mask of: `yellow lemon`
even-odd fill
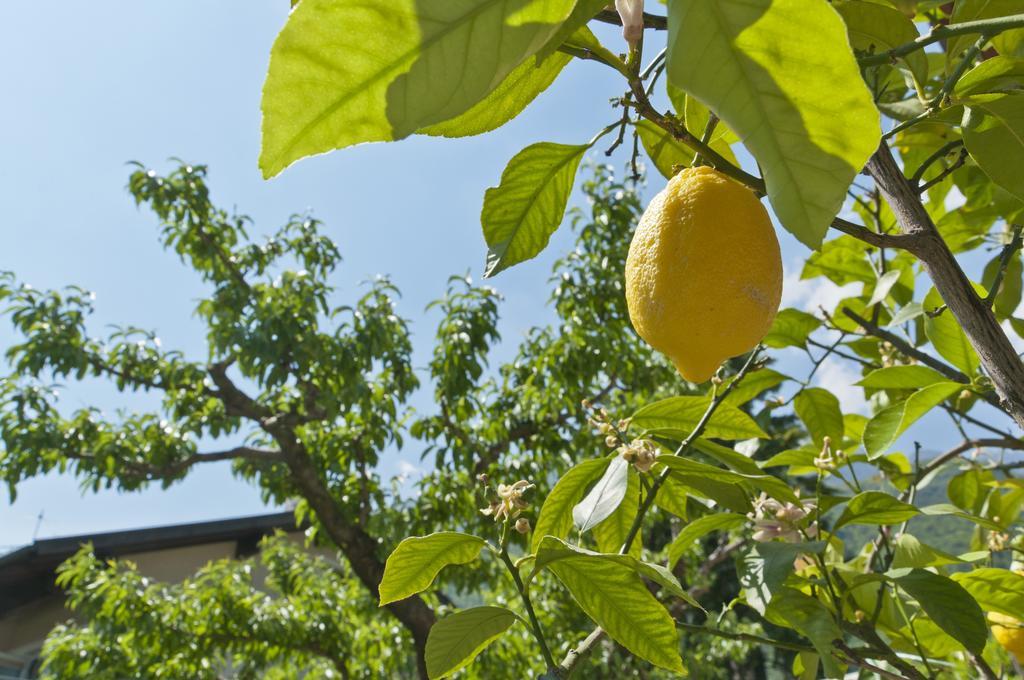
[[[625,272],[627,304],[631,320],[638,334],[651,346],[669,357],[686,380],[697,383],[708,380],[724,360],[753,349],[769,330],[780,303],[783,273],[779,245],[767,212],[752,191],[708,166],[682,170],[650,203],[639,222],[628,252]]]
[[[996,612],[990,612],[986,615],[990,623],[993,636],[1000,645],[1012,654],[1020,663],[1024,663],[1024,624],[1018,619]]]

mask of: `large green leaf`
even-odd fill
[[[780,311],[776,316],[769,332],[762,342],[769,347],[779,349],[791,346],[802,347],[806,344],[808,337],[821,326],[821,321],[811,314],[792,308],[787,308]]]
[[[974,374],[980,366],[980,359],[960,325],[950,311],[946,310],[936,315],[927,314],[924,318],[925,335],[940,355],[969,376]],[[939,310],[944,304],[937,290],[932,288],[924,298],[923,306],[926,311]],[[986,294],[986,290],[974,284],[975,292],[983,298]]]
[[[569,145],[541,142],[529,146],[518,153],[509,163],[503,172],[499,186],[486,189],[481,218],[484,235],[488,248],[485,276],[492,276],[513,265],[532,258],[545,248],[551,235],[561,223],[579,164],[589,145]]]
[[[830,392],[822,388],[806,388],[798,393],[794,400],[794,408],[798,416],[806,427],[815,445],[820,448],[826,435],[838,447],[841,442],[844,430],[844,423],[838,398]]]
[[[708,515],[699,518],[686,525],[669,546],[668,551],[668,561],[670,566],[674,567],[680,558],[691,545],[695,541],[714,531],[723,531],[742,526],[747,520],[746,516],[736,513],[721,512]]]
[[[991,180],[1018,198],[1024,201],[1024,174],[1019,171],[1024,165],[1024,93],[1003,95],[993,95],[983,102],[974,102],[969,108],[969,113],[963,129],[964,143],[971,156]]]
[[[919,365],[910,365],[908,366],[894,366],[877,369],[871,372],[856,384],[863,387],[878,389],[917,389],[941,382],[948,381],[946,377],[933,369]]]
[[[600,552],[618,552],[623,544],[638,512],[640,497],[640,487],[639,474],[629,466],[625,494],[622,500],[611,514],[593,527],[593,535]],[[639,559],[641,554],[642,542],[638,536],[632,540],[628,554]]]
[[[664,433],[670,436],[687,436],[695,427],[707,409],[710,402],[709,397],[691,396],[677,396],[664,399],[642,407],[632,416],[632,424],[639,428]],[[731,404],[721,403],[706,425],[703,435],[707,437],[730,439],[767,438],[766,434],[750,416]]]
[[[273,46],[262,99],[263,127],[260,167],[265,177],[274,176],[297,159],[364,142],[400,139],[420,129],[461,115],[499,86],[514,69],[547,43],[570,13],[574,4],[563,0],[449,0],[440,3],[421,0],[304,0],[293,11]]]
[[[849,500],[842,514],[835,524],[835,530],[850,524],[883,525],[898,524],[920,514],[920,510],[912,505],[901,501],[888,493],[877,491],[866,491],[858,494]]]
[[[744,404],[759,396],[766,391],[792,378],[769,368],[761,368],[748,373],[742,381],[732,389],[724,399],[724,403],[739,406]],[[732,378],[722,385],[720,389],[723,389],[734,380]]]
[[[458,611],[437,621],[430,629],[425,648],[425,659],[428,675],[431,679],[448,677],[471,663],[480,652],[515,623],[518,618],[515,614],[506,608],[494,606],[482,606]]]
[[[1004,569],[992,568],[979,568],[971,571],[953,574],[952,578],[970,593],[985,611],[992,611],[1020,619],[1024,611],[1024,576],[1015,572]]]
[[[1024,58],[1018,57],[998,56],[985,60],[969,71],[958,81],[953,91],[955,96],[961,98],[982,94],[999,93],[1014,93],[1024,91]]]
[[[451,119],[425,127],[417,132],[423,134],[453,138],[480,134],[496,129],[517,116],[539,95],[551,85],[573,57],[561,52],[557,52],[543,60],[538,56],[532,57],[515,68],[503,82],[486,97],[465,112]]]
[[[964,386],[960,383],[946,382],[936,383],[918,390],[904,401],[895,403],[874,415],[868,422],[864,430],[863,439],[864,446],[869,458],[873,459],[885,453],[910,426],[929,411],[951,396],[962,390]]]
[[[874,283],[877,276],[867,256],[867,244],[848,235],[844,235],[821,244],[821,249],[808,255],[801,273],[801,279],[811,279],[822,275],[840,286],[853,282]]]
[[[624,560],[638,562],[627,556],[601,555],[575,549],[552,538],[546,538],[537,557],[538,566],[545,566],[563,583],[586,614],[607,632],[610,637],[635,655],[657,666],[682,674],[686,672],[678,651],[678,636],[673,619],[643,583],[634,567]]]
[[[573,522],[580,533],[588,531],[612,515],[626,496],[628,485],[628,476],[630,465],[621,457],[615,457],[610,463],[602,476],[590,491],[572,510]]]
[[[744,142],[763,170],[769,198],[782,225],[807,245],[816,249],[841,206],[851,182],[877,147],[880,137],[880,116],[863,81],[840,17],[828,4],[817,0],[669,0],[667,73],[671,82],[706,103]]]
[[[982,610],[978,603],[963,586],[948,578],[922,569],[913,569],[909,574],[895,579],[899,586],[916,600],[932,621],[948,634],[963,644],[966,649],[980,655],[985,647],[988,631]]]
[[[428,588],[442,569],[449,565],[467,563],[477,558],[485,543],[482,538],[457,532],[440,532],[421,537],[409,537],[400,542],[387,560],[379,591],[381,606],[409,597]]]
[[[592,482],[601,477],[611,460],[610,457],[583,461],[572,468],[561,477],[545,498],[532,533],[531,550],[536,552],[543,538],[549,535],[564,539],[573,527],[573,507],[582,499],[587,488]]]
[[[895,8],[860,0],[852,0],[836,6],[846,25],[851,45],[857,50],[872,54],[886,51],[915,40],[919,34],[912,20]],[[919,85],[923,85],[928,79],[929,67],[927,58],[923,51],[916,50],[901,58]]]

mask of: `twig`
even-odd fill
[[[1022,229],[1022,225],[1015,224],[1012,228],[1012,236],[1010,242],[1006,244],[1001,252],[997,271],[990,291],[985,299],[986,304],[990,307],[994,306],[995,299],[1000,289],[1009,262],[1013,254],[1022,247]]]
[[[910,179],[911,184],[919,184],[927,170],[932,164],[946,156],[951,151],[963,145],[963,141],[959,139],[947,143],[924,160],[914,173]]]
[[[923,193],[943,180],[954,171],[963,166],[966,161],[968,154],[965,148],[959,152],[957,159],[935,177],[923,184],[918,186],[918,193]]]
[[[772,639],[751,634],[726,631],[714,628],[676,621],[677,628],[692,633],[705,633],[725,639],[743,641],[766,645],[785,650],[797,652],[814,652],[815,650],[812,646]]]
[[[872,66],[892,63],[898,58],[924,48],[936,42],[960,35],[977,34],[985,33],[991,37],[1008,30],[1024,27],[1024,13],[996,18],[942,25],[937,25],[926,35],[892,49],[858,58],[858,63],[862,66]]]

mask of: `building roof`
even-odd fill
[[[28,545],[0,557],[0,616],[17,607],[56,591],[55,572],[60,564],[79,550],[84,543],[91,543],[98,557],[107,558],[128,554],[225,541],[239,542],[239,553],[252,553],[260,539],[278,529],[296,529],[294,512],[287,512],[220,520],[38,540]]]

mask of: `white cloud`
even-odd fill
[[[830,391],[839,399],[843,413],[867,413],[867,407],[862,388],[853,385],[860,380],[861,376],[850,362],[837,360],[833,357],[828,357],[820,366],[815,376],[815,384]]]
[[[418,467],[406,461],[399,461],[398,466],[400,475],[404,478],[419,476],[421,472]]]

